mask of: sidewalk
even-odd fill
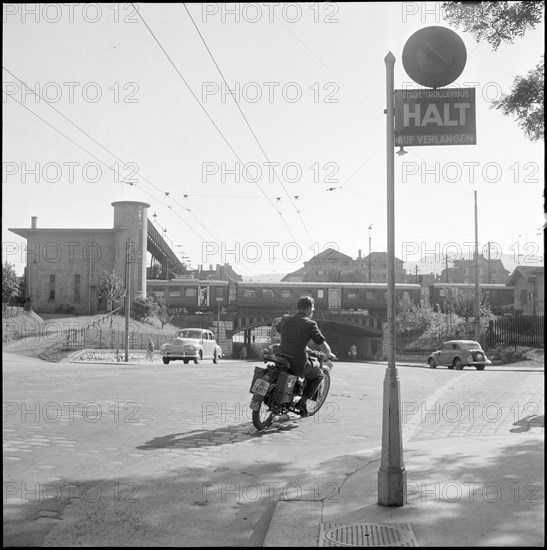
[[[403,459],[406,472],[407,503],[400,507],[385,507],[377,504],[378,484],[381,450],[377,448],[361,453],[340,456],[335,460],[321,464],[300,483],[301,487],[312,487],[297,500],[278,500],[263,546],[419,546],[426,547],[465,546],[544,546],[544,457],[543,388],[536,387],[538,376],[529,375],[518,390],[504,391],[505,400],[489,403],[491,418],[478,414],[468,422],[450,423],[448,418],[431,418],[432,422],[405,423],[403,430]],[[447,414],[464,392],[464,385],[455,385],[448,397],[457,401],[444,401]],[[507,414],[497,422],[491,422],[498,402]],[[434,410],[429,403],[429,415]]]

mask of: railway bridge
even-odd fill
[[[314,318],[334,353],[340,358],[346,358],[351,345],[355,344],[358,349],[358,356],[366,359],[381,358],[382,353],[383,321],[381,317],[371,316],[365,311],[344,310],[324,311],[315,311]],[[233,314],[232,330],[227,331],[227,337],[232,338],[235,334],[244,333],[243,344],[251,354],[257,354],[261,346],[256,344],[252,340],[252,330],[262,326],[271,326],[274,320],[282,316],[286,312],[274,311],[248,312],[240,311]]]

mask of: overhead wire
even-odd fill
[[[182,3],[191,21],[195,28],[207,51],[231,95],[237,108],[244,120],[259,148],[267,161],[269,166],[272,166],[273,173],[278,182],[281,186],[287,197],[291,203],[299,217],[310,242],[313,243],[312,239],[301,213],[292,200],[289,195],[286,188],[278,175],[261,143],[251,125],[247,117],[243,111],[239,103],[236,99],[226,79],[205,39],[185,3]]]
[[[46,104],[68,122],[80,131],[106,152],[117,160],[122,164],[127,164],[114,153],[104,146],[92,136],[53,105],[39,94],[27,86],[25,82],[4,66],[3,69],[20,82],[23,86]],[[104,162],[77,143],[44,119],[35,113],[10,95],[16,101],[24,107],[35,116],[85,152],[90,155],[109,169],[113,169]],[[184,219],[177,215],[170,206],[162,202],[163,205],[166,206],[178,216],[181,221],[191,229],[200,239],[205,240],[202,235],[196,232]],[[146,178],[140,174],[141,178],[164,195],[168,194]],[[153,196],[148,193],[140,186],[135,183],[122,181],[122,182],[132,186],[137,187],[142,191],[156,200]],[[209,230],[194,216],[193,217],[217,240],[216,236]],[[187,210],[191,214],[190,210],[180,205]]]
[[[132,4],[135,10],[143,23],[178,75],[186,86],[200,107],[226,144],[235,156],[244,167],[245,164],[239,155],[203,105],[182,74],[159,40],[133,2]],[[296,240],[281,211],[279,211],[275,205],[263,190],[261,186],[256,182],[255,182],[257,186],[267,200],[280,216],[293,241],[297,241]]]

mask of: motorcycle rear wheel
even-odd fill
[[[269,407],[262,401],[258,409],[252,411],[252,421],[255,428],[260,431],[268,428],[272,425],[273,419],[273,414]]]
[[[324,370],[324,377],[322,382],[314,396],[307,401],[308,416],[314,416],[324,404],[328,395],[330,388],[331,382],[331,378],[329,370]]]

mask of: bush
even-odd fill
[[[530,349],[525,347],[505,346],[499,346],[494,349],[489,355],[490,360],[494,360],[501,361],[502,364],[507,364],[522,361],[528,361],[529,359],[527,355]]]
[[[138,296],[133,303],[132,312],[132,316],[139,321],[145,322],[147,318],[151,317],[156,313],[157,305],[152,297],[143,298]]]

